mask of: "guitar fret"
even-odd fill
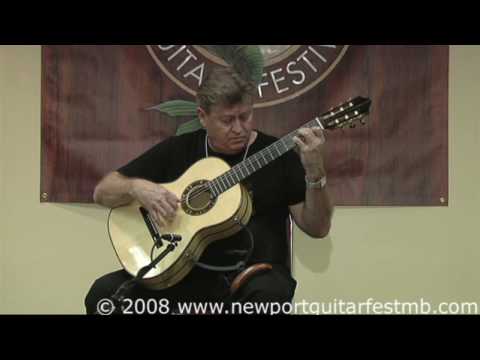
[[[217,180],[214,180],[210,183],[213,185],[214,191],[215,192],[217,193],[214,195],[218,196],[220,193],[220,192],[217,186]]]
[[[250,175],[254,172],[250,170],[249,165],[251,165],[251,163],[249,159],[248,158],[245,162],[245,166],[247,170],[247,173]]]
[[[222,187],[222,192],[225,192],[227,190],[227,186],[226,188],[225,185],[223,178],[223,175],[222,177],[221,175],[220,180],[222,184],[224,188],[225,187],[224,189]]]
[[[231,188],[234,183],[234,181],[230,182],[230,179],[229,174],[226,174],[226,179],[228,187],[229,188]]]
[[[247,178],[246,177],[243,173],[242,170],[242,166],[239,167],[240,174],[241,174],[243,178]]]
[[[268,162],[264,155],[264,151],[263,151],[261,152],[260,153],[260,154],[265,162],[266,165]]]
[[[272,160],[273,162],[273,156],[270,160],[269,157],[270,156],[271,158],[271,151],[270,147],[268,147],[264,150],[266,150],[265,155],[265,156],[267,159],[267,164],[271,162]]]
[[[256,167],[256,170],[258,170],[262,168],[262,165],[259,159],[258,155],[257,155],[254,160],[256,161],[254,163]]]
[[[261,168],[261,167],[256,158],[255,157],[251,157],[248,161],[250,161],[250,165],[251,163],[253,170],[254,168],[254,172]],[[258,167],[258,168],[256,167],[257,165]]]
[[[215,189],[214,185],[214,181],[212,181],[208,183],[208,187],[210,192],[214,197],[218,196]]]
[[[268,149],[268,153],[267,154],[271,156],[271,161],[275,160],[275,157],[272,151],[272,146],[270,146],[266,149]]]
[[[233,176],[234,174],[237,178],[237,181],[240,182],[241,180],[238,175],[234,170],[233,172]]]
[[[275,144],[274,147],[278,155],[278,157],[282,155],[282,153],[279,147],[278,148],[278,144]]]
[[[269,150],[270,154],[272,157],[272,161],[276,159],[277,159],[278,156],[276,152],[275,153],[276,147],[273,145],[272,145]]]
[[[241,166],[242,169],[243,167],[243,171],[244,171],[246,175],[245,178],[251,175],[251,173],[248,168],[247,162],[244,162]]]
[[[275,143],[272,147],[272,154],[276,157],[274,158],[278,158],[281,154],[281,153],[278,148],[278,145],[276,144]]]

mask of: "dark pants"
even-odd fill
[[[126,297],[133,301],[140,299],[147,300],[154,299],[158,301],[166,299],[173,310],[177,303],[221,303],[225,304],[238,303],[275,303],[282,304],[291,302],[294,296],[297,283],[292,277],[288,269],[281,265],[274,265],[273,270],[256,275],[233,296],[229,296],[229,282],[225,274],[212,272],[197,268],[193,269],[187,277],[180,283],[173,287],[159,291],[149,290],[139,285],[135,286]],[[124,270],[106,275],[95,281],[85,300],[87,314],[96,314],[98,305],[101,300],[110,298],[123,283],[132,278]]]

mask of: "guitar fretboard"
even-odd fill
[[[296,146],[293,139],[297,134],[299,130],[296,130],[289,134],[257,153],[251,156],[241,163],[238,164],[229,171],[213,180],[208,184],[211,192],[214,197],[217,197],[243,181],[250,176],[285,154]],[[308,127],[308,128],[319,127],[324,128],[323,121],[319,118],[317,118],[303,126],[303,128]]]

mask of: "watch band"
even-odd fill
[[[307,177],[305,178],[307,186],[307,188],[318,189],[323,189],[326,187],[327,183],[327,177],[325,176],[316,182],[311,182]]]

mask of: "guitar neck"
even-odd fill
[[[231,170],[220,176],[210,182],[210,189],[214,197],[217,197],[227,191],[269,164],[282,156],[291,150],[296,146],[293,139],[298,133],[298,129],[297,129],[259,152],[251,156],[244,161],[234,166]],[[302,128],[307,128],[320,127],[325,129],[324,123],[322,118],[316,118],[303,126]]]

